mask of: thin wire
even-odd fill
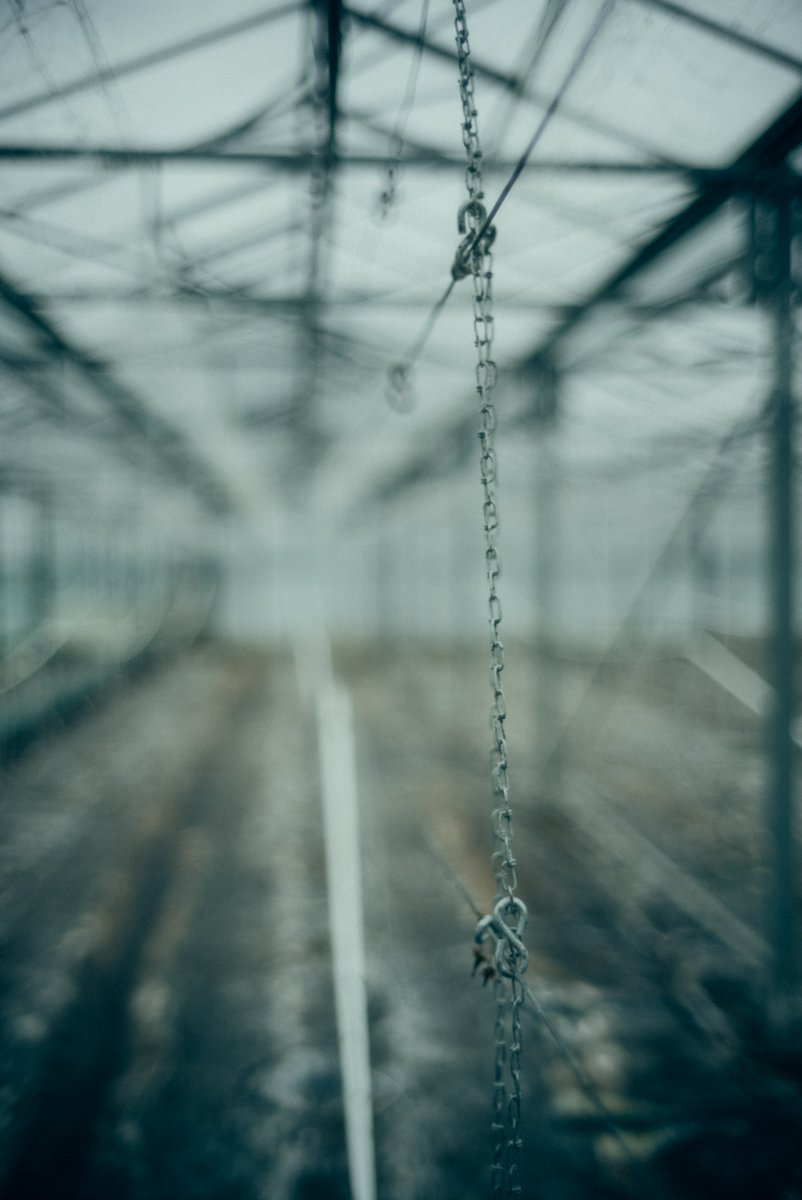
[[[612,11],[617,0],[605,0],[587,38],[545,111],[528,144],[490,211],[484,223],[475,235],[473,245],[477,244],[487,232],[496,216],[524,169],[533,151],[542,137],[564,96],[579,71]]]
[[[404,361],[404,365],[407,369],[411,366],[422,350],[442,310],[445,306],[455,286],[456,281],[452,279],[443,294],[433,307],[419,338],[412,348],[411,355],[408,359]]]
[[[95,85],[99,87],[105,97],[111,114],[124,140],[135,141],[135,128],[127,108],[117,75],[106,52],[101,36],[83,0],[69,0],[69,6],[76,19],[95,71]],[[160,167],[154,163],[144,167],[137,175],[143,230],[150,230],[154,254],[161,265],[165,266],[161,236],[163,226],[160,210]],[[148,281],[151,273],[146,262],[140,261],[138,269],[138,276]]]
[[[730,484],[730,480],[738,465],[737,454],[744,447],[754,443],[754,417],[740,418],[719,441],[716,452],[665,540],[636,593],[629,603],[604,653],[593,667],[582,696],[565,722],[547,754],[544,766],[549,766],[563,753],[570,736],[595,696],[606,665],[620,648],[642,609],[644,599],[654,587],[679,539],[685,536],[691,520],[698,512],[701,532],[712,518],[721,494]],[[769,400],[764,406],[764,413],[768,410]]]
[[[120,91],[118,82],[105,51],[101,38],[83,0],[70,0],[70,7],[80,27],[81,33],[94,66],[98,84],[105,95],[115,119],[124,134],[129,135],[133,132],[133,127]]]
[[[617,1123],[613,1114],[605,1103],[596,1087],[562,1036],[538,997],[527,982],[519,980],[533,1013],[541,1021],[584,1093],[597,1110],[609,1132],[613,1136],[632,1167],[638,1169],[640,1164]],[[429,851],[444,869],[452,885],[475,915],[482,913],[469,889],[446,856],[428,835],[424,841]]]
[[[13,18],[32,64],[45,86],[48,95],[54,100],[59,99],[59,89],[48,68],[31,33],[29,24],[24,11],[23,0],[9,0],[9,5]],[[64,109],[73,124],[82,135],[85,130],[68,98],[64,98]]]
[[[561,18],[570,6],[571,0],[546,0],[546,4],[535,29],[533,46],[526,55],[525,66],[516,72],[517,82],[505,105],[500,121],[496,120],[497,129],[489,140],[495,144],[500,144],[504,134],[508,129],[515,113],[522,100],[533,73],[549,41]]]
[[[461,255],[467,262],[472,251],[487,233],[493,221],[524,169],[530,157],[544,133],[602,30],[617,0],[605,0],[588,35],[557,90],[548,105],[529,142],[481,227]],[[453,278],[433,307],[427,319],[422,332],[403,359],[393,370],[406,377],[422,351],[434,327],[454,288],[455,281]]]
[[[268,118],[272,121],[293,113],[309,102],[313,95],[312,85],[306,80],[301,79],[288,88],[284,88],[276,95],[234,126],[190,144],[192,150],[201,150],[217,148],[258,129],[263,130]]]
[[[382,215],[387,215],[395,199],[397,184],[397,174],[405,145],[406,127],[414,104],[419,74],[424,51],[424,41],[427,30],[430,0],[423,0],[417,35],[418,44],[408,77],[404,96],[390,140],[390,147],[395,147],[391,152],[388,148],[388,161],[385,168],[385,186],[379,198]]]
[[[638,1169],[640,1165],[610,1110],[573,1052],[560,1034],[540,1000],[526,981],[520,980],[524,993],[534,1012],[548,1032],[584,1093],[598,1111],[608,1131],[615,1140],[631,1167]]]

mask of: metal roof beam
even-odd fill
[[[184,269],[180,267],[177,273],[181,276],[186,276],[191,279],[197,269],[255,247],[265,247],[278,239],[282,239],[303,229],[303,222],[296,217],[272,224],[268,228],[251,229],[235,238],[213,244],[207,249],[194,253]],[[202,283],[200,289],[203,295],[209,295]],[[227,289],[219,288],[220,292],[225,295]]]
[[[5,276],[0,275],[0,300],[21,317],[28,326],[35,330],[42,344],[53,358],[70,363],[123,424],[168,468],[171,476],[192,489],[207,508],[217,514],[229,513],[234,507],[225,489],[217,480],[210,469],[185,442],[181,433],[165,420],[147,411],[143,402],[131,389],[118,382],[105,366],[65,338],[50,320],[41,313],[34,299],[9,281]]]
[[[298,344],[298,385],[295,392],[291,425],[295,432],[304,436],[306,447],[319,447],[322,439],[312,424],[318,391],[321,356],[321,338],[318,314],[321,298],[321,267],[323,244],[332,223],[333,174],[339,163],[337,136],[340,113],[338,96],[343,32],[343,15],[342,0],[309,0],[312,25],[313,64],[312,109],[315,119],[313,152],[309,157],[311,209],[309,231],[309,251],[303,307],[298,310],[301,320],[302,336]]]
[[[421,38],[417,31],[413,32],[391,23],[374,13],[366,13],[347,6],[343,11],[344,17],[364,27],[379,33],[401,44],[422,48],[428,54],[456,65],[458,61],[455,51],[441,46],[425,38]],[[522,82],[517,76],[501,71],[477,59],[472,54],[471,59],[474,73],[477,77],[484,78],[510,91],[519,91]]]
[[[104,168],[135,169],[148,164],[206,164],[264,167],[293,173],[306,173],[321,163],[320,155],[309,151],[298,153],[283,151],[223,150],[215,147],[185,148],[145,148],[56,144],[29,145],[18,143],[0,144],[0,159],[10,164],[18,161],[30,165],[74,160],[101,164]],[[745,177],[746,172],[735,167],[715,168],[658,161],[574,160],[551,159],[531,162],[527,165],[527,173],[536,173],[653,176],[686,176],[697,182],[721,178],[735,180]],[[437,150],[419,148],[405,153],[400,160],[401,167],[465,171],[465,158]],[[351,154],[337,156],[337,165],[347,168],[378,170],[387,164],[386,154]],[[509,173],[517,164],[517,160],[487,158],[483,162],[485,173],[496,171]]]
[[[173,227],[182,223],[218,210],[256,195],[264,194],[270,183],[262,177],[247,185],[239,183],[232,187],[201,196],[190,201],[180,203],[170,210],[165,209],[161,215],[160,224],[161,229]]]
[[[292,0],[275,8],[257,13],[233,22],[228,22],[211,30],[173,43],[169,45],[79,77],[63,85],[34,94],[0,108],[0,121],[34,110],[110,82],[116,82],[125,77],[159,65],[173,61],[186,55],[252,31],[300,10],[302,6],[299,0]]]
[[[556,327],[518,366],[521,371],[537,370],[543,363],[548,364],[563,340],[596,310],[620,297],[625,284],[637,276],[664,253],[697,228],[750,181],[752,189],[768,186],[789,155],[802,144],[802,92],[734,162],[729,170],[703,184],[699,194],[621,267],[582,304],[568,311]],[[423,456],[417,456],[414,465],[404,464],[373,493],[372,500],[389,501],[413,484],[447,474],[462,460],[457,456],[441,458],[435,450]],[[466,418],[460,418],[452,427],[455,444],[461,445],[466,432]],[[783,184],[799,184],[799,179],[785,170]],[[665,305],[666,313],[684,301],[678,299]]]
[[[753,187],[761,174],[777,167],[802,141],[802,92],[795,101],[733,163],[729,170],[703,182],[698,195],[596,290],[583,304],[570,313],[526,359],[522,365],[527,367],[549,358],[563,340],[601,304],[609,301],[624,286],[713,215],[730,198],[751,181]]]
[[[393,24],[374,13],[365,13],[349,7],[344,9],[344,16],[366,28],[371,29],[401,44],[423,49],[429,56],[439,58],[458,69],[458,59],[454,49],[447,48],[402,27]],[[528,86],[527,78],[500,71],[471,53],[473,74],[478,78],[486,80],[504,89],[516,98],[524,98],[546,110],[552,102],[553,97]],[[654,147],[641,144],[622,131],[597,118],[593,113],[577,112],[570,104],[562,103],[560,109],[560,118],[584,129],[599,133],[620,143],[635,148],[641,153],[655,155]]]
[[[130,304],[217,303],[280,315],[303,313],[311,306],[307,297],[294,294],[260,296],[244,288],[198,287],[188,284],[169,289],[153,286],[126,288],[103,287],[56,290],[37,293],[37,304]],[[363,308],[414,309],[424,313],[430,302],[402,296],[390,296],[379,293],[356,293],[352,294],[330,294],[316,302],[320,308],[336,310],[355,310]],[[624,307],[633,314],[648,316],[663,314],[673,308],[698,300],[705,300],[704,289],[696,289],[663,302],[647,303],[634,303],[623,295],[610,295],[604,303],[618,307]],[[505,310],[520,312],[547,312],[566,316],[581,308],[581,304],[559,303],[541,296],[529,298],[519,297],[498,300]],[[715,282],[736,264],[730,263],[711,272],[709,283]]]
[[[670,0],[635,0],[642,5],[657,10],[704,30],[743,49],[768,59],[775,63],[798,73],[802,73],[802,60],[772,46],[741,33],[736,29],[713,20],[697,12],[692,11]]]
[[[314,99],[327,109],[328,123],[328,141],[326,149],[326,158],[332,162],[336,154],[339,102],[338,98],[342,41],[342,9],[341,0],[313,0],[317,23],[316,54],[320,61],[321,69],[322,94]]]

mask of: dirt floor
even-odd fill
[[[0,874],[0,1196],[77,1200],[344,1200],[350,1196],[333,998],[314,712],[301,695],[292,654],[231,652],[206,646],[136,680],[64,729],[52,731],[3,768]],[[529,1002],[523,1009],[523,1196],[552,1200],[656,1198],[790,1200],[802,1194],[797,1146],[802,1126],[802,1073],[794,1039],[766,1031],[763,896],[771,867],[760,818],[763,783],[760,724],[679,658],[623,661],[602,676],[582,661],[539,663],[526,647],[508,652],[509,729],[520,892],[529,907],[527,979],[548,1017],[546,1025]],[[339,648],[334,664],[354,703],[362,826],[368,1000],[379,1200],[455,1200],[490,1194],[493,991],[471,976],[475,913],[491,905],[487,672],[481,650],[458,654],[407,646],[387,654]],[[552,711],[544,718],[543,677]]]

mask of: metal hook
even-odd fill
[[[523,900],[516,896],[504,896],[497,903],[494,910],[494,917],[504,929],[520,939],[526,926],[528,917],[528,910]],[[510,929],[509,924],[502,919],[502,913],[517,912],[517,920],[514,929]]]
[[[482,232],[480,239],[476,235],[482,230],[487,217],[487,212],[480,200],[474,198],[463,203],[458,210],[457,219],[458,231],[462,234],[467,234],[458,247],[451,270],[452,280],[457,281],[472,273],[472,256],[487,253],[495,241],[496,233],[495,226],[490,226]]]
[[[504,896],[496,904],[493,913],[482,917],[477,924],[474,936],[475,943],[480,944],[490,935],[495,939],[494,958],[498,972],[508,978],[517,978],[526,971],[528,963],[528,953],[522,941],[522,935],[526,925],[528,913],[525,903],[517,896]],[[517,915],[513,924],[504,919],[511,911]]]
[[[471,272],[470,256],[474,245],[474,234],[470,232],[459,245],[451,269],[452,280],[457,281],[468,276]]]
[[[487,214],[485,207],[478,199],[469,199],[461,205],[458,211],[457,217],[458,233],[465,234],[468,230],[467,219],[469,215],[473,218],[473,224],[471,230],[474,234],[479,229],[480,229],[486,218]]]

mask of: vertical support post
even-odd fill
[[[10,603],[9,598],[9,573],[6,555],[6,548],[5,525],[3,520],[5,507],[3,501],[6,493],[0,492],[0,660],[4,659],[8,652],[8,632]]]
[[[549,435],[545,432],[540,439],[537,454],[537,469],[535,506],[535,576],[536,644],[535,716],[537,733],[539,785],[548,798],[554,799],[559,791],[561,772],[559,741],[560,717],[559,670],[556,658],[555,631],[557,553],[557,489],[556,470]]]
[[[38,497],[36,512],[36,528],[30,572],[30,599],[29,614],[30,626],[34,630],[43,624],[50,612],[54,572],[52,526],[52,504],[49,496],[44,490]]]
[[[771,593],[770,672],[774,693],[767,734],[770,753],[770,833],[773,851],[771,921],[774,958],[769,1001],[769,1018],[779,1034],[788,1028],[797,973],[794,916],[794,860],[793,815],[794,772],[793,717],[795,686],[794,587],[794,528],[793,491],[795,405],[793,393],[792,236],[792,216],[790,191],[782,186],[772,194],[772,288],[766,299],[772,325],[774,379],[769,414],[770,462],[770,569]]]
[[[561,776],[560,724],[560,675],[555,646],[555,616],[557,609],[556,583],[558,572],[558,482],[553,443],[554,431],[559,409],[559,374],[552,363],[540,366],[535,382],[535,410],[537,434],[535,497],[535,559],[534,572],[536,657],[535,712],[539,786],[545,796],[553,800],[559,795]]]
[[[688,555],[692,580],[691,634],[697,637],[715,627],[716,601],[719,591],[717,575],[718,564],[712,544],[706,537],[708,506],[695,506],[691,511],[688,530]]]
[[[393,581],[392,577],[393,559],[385,532],[381,531],[376,535],[373,545],[374,602],[375,608],[374,634],[377,644],[384,647],[390,639],[393,631],[392,611]]]

